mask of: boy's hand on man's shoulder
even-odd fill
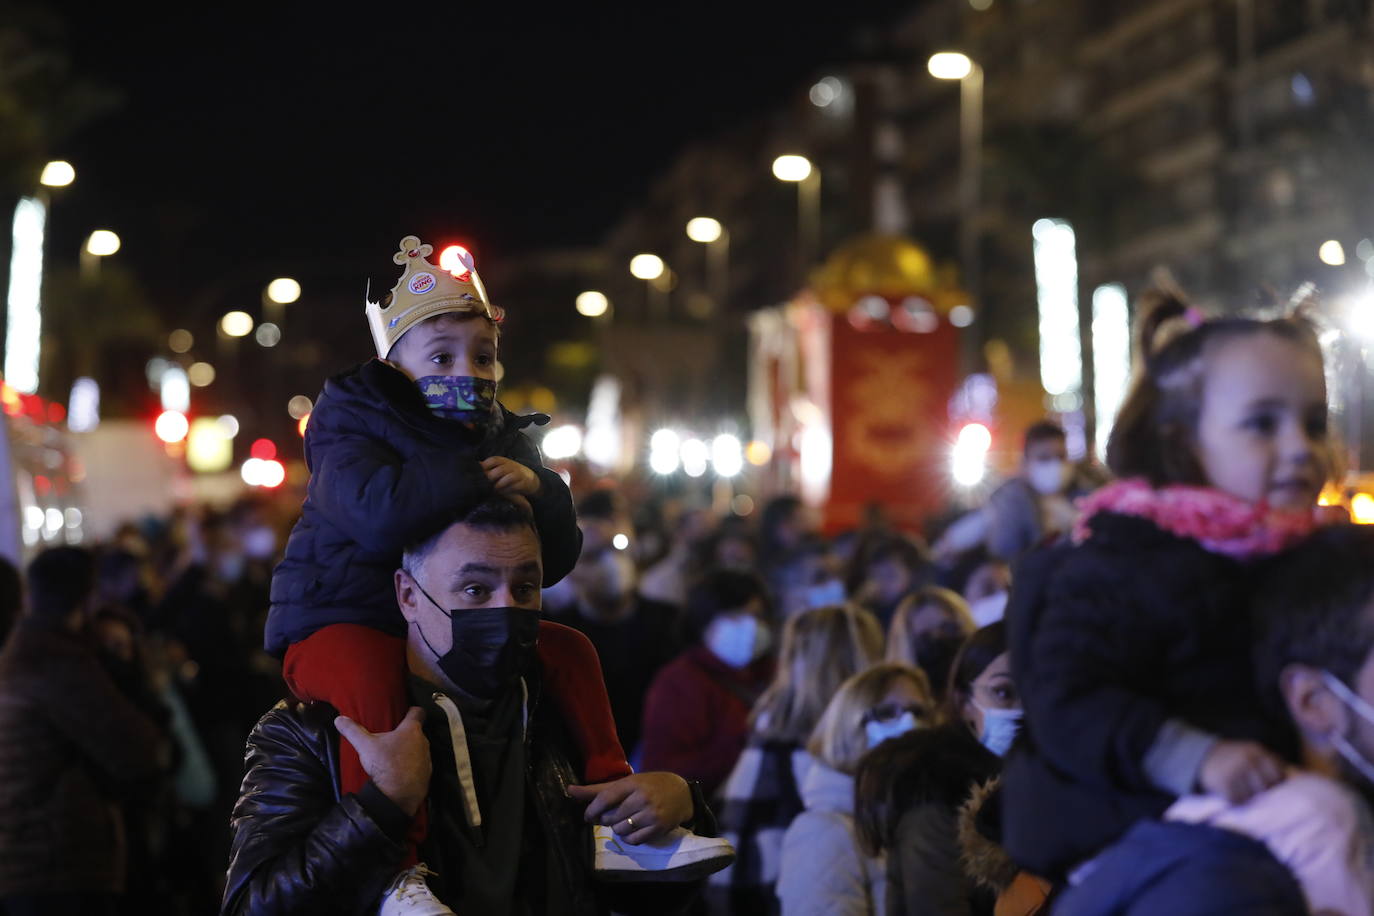
[[[533,497],[539,494],[542,483],[533,470],[512,459],[501,456],[495,456],[481,461],[484,473],[495,489],[501,496],[516,496]]]

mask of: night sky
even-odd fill
[[[122,260],[135,269],[172,325],[213,321],[278,274],[301,277],[308,294],[347,295],[350,316],[367,277],[392,285],[391,252],[403,233],[470,239],[481,264],[535,247],[593,245],[682,146],[775,107],[829,64],[852,57],[855,33],[880,28],[909,3],[877,2],[813,11],[813,6],[770,4],[774,11],[738,12],[746,7],[645,4],[550,15],[538,4],[445,7],[375,4],[368,14],[344,14],[342,5],[186,5],[152,18],[128,4],[57,4],[77,73],[122,90],[124,104],[52,152],[75,163],[79,181],[57,199],[52,229],[55,257],[77,250],[86,231],[104,225],[123,236]]]

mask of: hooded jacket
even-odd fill
[[[324,626],[342,623],[359,624],[403,637],[406,627],[396,607],[392,578],[407,544],[439,528],[459,510],[494,493],[479,463],[490,456],[506,456],[532,469],[540,480],[540,493],[530,501],[541,542],[546,587],[563,578],[574,566],[582,545],[570,492],[558,474],[542,465],[539,451],[522,430],[549,422],[544,414],[516,416],[502,406],[494,424],[480,432],[431,412],[415,384],[403,373],[377,358],[327,380],[304,434],[305,459],[311,474],[301,516],[287,541],[284,558],[274,572],[265,638],[266,650],[277,656]]]
[[[794,819],[783,838],[780,872],[777,887],[783,916],[873,916],[884,912],[886,885],[885,859],[868,856],[860,846],[854,819],[854,779],[817,761],[809,770],[800,790],[806,809]]]

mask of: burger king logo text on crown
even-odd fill
[[[435,278],[432,274],[423,272],[417,274],[411,278],[408,284],[409,291],[414,294],[422,294],[433,288],[435,284]]]

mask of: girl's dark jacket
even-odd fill
[[[328,380],[312,412],[305,436],[305,459],[311,475],[302,510],[273,576],[265,641],[267,650],[276,656],[324,626],[341,623],[360,624],[401,637],[406,632],[394,595],[393,576],[407,544],[442,527],[459,509],[477,503],[494,492],[479,463],[490,456],[506,456],[532,469],[540,480],[540,493],[530,501],[542,546],[545,587],[561,579],[573,568],[582,546],[570,492],[558,474],[542,465],[539,451],[523,432],[525,426],[548,423],[545,415],[516,416],[501,406],[498,420],[482,432],[440,417],[428,409],[416,385],[403,373],[377,358]]]
[[[1247,584],[1255,575],[1255,565],[1206,550],[1195,541],[1170,534],[1142,518],[1103,511],[1090,519],[1090,536],[1082,544],[1033,550],[1018,565],[1007,615],[1014,678],[1026,709],[1025,732],[1008,759],[1004,777],[1004,846],[1016,862],[1038,875],[1058,879],[1121,836],[1138,820],[1160,816],[1176,797],[1153,783],[1143,763],[1166,722],[1177,719],[1220,738],[1254,740],[1290,758],[1294,753],[1292,731],[1265,712],[1253,678]]]

